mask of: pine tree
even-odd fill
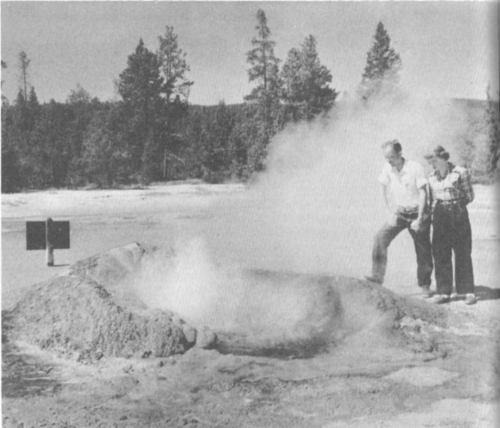
[[[271,138],[277,131],[276,119],[280,109],[280,100],[282,89],[282,82],[279,75],[279,59],[275,56],[274,51],[275,42],[271,38],[271,32],[267,24],[267,19],[263,10],[259,9],[257,13],[257,37],[254,37],[251,42],[253,47],[247,54],[247,61],[250,65],[248,72],[250,82],[256,82],[256,86],[252,90],[252,92],[244,98],[248,101],[257,103],[259,107],[257,120],[260,128],[259,137],[253,141],[253,145],[257,145],[251,151],[256,155],[252,157],[255,171],[263,168],[263,162],[267,152],[267,146]]]
[[[190,88],[194,83],[187,79],[186,75],[190,70],[186,60],[186,54],[179,46],[177,41],[178,37],[174,32],[173,26],[166,26],[165,36],[159,36],[159,48],[158,55],[162,76],[164,80],[163,92],[166,103],[166,107],[164,121],[165,126],[162,138],[162,153],[158,155],[162,158],[162,178],[166,180],[168,173],[168,166],[169,160],[179,158],[174,152],[178,153],[180,144],[179,133],[179,127],[181,120],[187,115],[187,106]]]
[[[187,55],[178,45],[177,37],[172,26],[166,26],[165,36],[159,36],[159,49],[158,54],[162,75],[164,79],[164,90],[167,102],[169,103],[174,101],[177,96],[182,101],[187,102],[189,95],[189,89],[194,83],[187,79],[186,75],[190,70],[186,60]]]
[[[367,100],[373,96],[379,94],[383,89],[387,88],[391,89],[399,83],[399,73],[402,63],[399,55],[390,45],[391,40],[382,22],[379,22],[377,26],[372,47],[367,54],[367,61],[362,78],[360,89],[360,93],[363,99]]]
[[[124,107],[121,111],[126,116],[128,125],[127,139],[129,144],[131,166],[131,172],[138,174],[139,179],[146,182],[152,179],[158,169],[159,159],[153,155],[157,152],[157,146],[161,145],[162,123],[162,117],[164,110],[164,101],[161,95],[164,81],[160,75],[158,56],[151,52],[145,47],[141,38],[134,53],[129,56],[127,68],[120,74],[118,88],[119,92],[123,99]],[[149,153],[144,153],[146,149]]]
[[[283,97],[286,108],[286,113],[288,120],[297,121],[304,117],[304,110],[302,69],[303,65],[301,49],[293,48],[289,50],[288,55],[281,72],[281,77],[283,81]]]
[[[268,123],[272,122],[273,107],[279,104],[279,99],[281,91],[282,85],[279,75],[279,59],[275,56],[274,51],[275,42],[270,39],[271,32],[267,24],[267,19],[263,10],[259,9],[257,13],[257,19],[258,23],[256,27],[258,36],[253,38],[251,43],[253,47],[247,54],[247,61],[250,65],[248,72],[250,82],[257,82],[257,84],[252,90],[250,94],[244,98],[249,101],[256,101],[262,106],[264,119]]]
[[[20,75],[19,76],[20,89],[22,92],[24,99],[27,100],[28,98],[29,76],[28,78],[28,68],[31,61],[27,56],[27,54],[23,51],[21,51],[18,56],[19,66]]]
[[[292,120],[305,119],[309,120],[321,113],[328,111],[333,105],[337,94],[335,90],[330,88],[329,84],[332,80],[331,72],[324,66],[320,62],[316,46],[316,39],[310,34],[304,41],[300,49],[293,48],[289,51],[287,59],[283,67],[281,75],[284,82],[284,93],[283,97],[287,107],[287,113]]]

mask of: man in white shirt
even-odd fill
[[[388,248],[393,239],[404,229],[408,230],[414,242],[417,261],[417,276],[418,284],[422,289],[424,295],[430,296],[431,275],[433,270],[432,253],[430,239],[430,218],[427,208],[427,182],[423,168],[419,163],[405,159],[402,155],[402,146],[397,140],[386,141],[382,146],[386,163],[378,180],[382,186],[384,200],[390,214],[390,218],[376,234],[372,254],[372,275],[365,278],[379,284],[383,283],[386,271]]]

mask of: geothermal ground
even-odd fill
[[[209,186],[194,182],[124,191],[60,191],[2,195],[2,415],[4,427],[163,427],[167,426],[318,427],[497,427],[499,422],[500,374],[500,307],[498,217],[493,188],[476,186],[477,198],[470,208],[473,233],[473,257],[479,302],[469,307],[459,300],[436,308],[417,295],[414,279],[414,256],[411,242],[407,236],[398,237],[391,248],[387,286],[378,288],[359,279],[369,270],[368,250],[350,263],[349,270],[359,275],[277,269],[254,257],[251,264],[239,250],[230,262],[242,267],[237,273],[222,266],[215,249],[189,243],[186,257],[179,257],[176,242],[191,242],[211,228],[218,215],[217,204],[242,199],[247,191],[240,185]],[[25,251],[25,220],[40,220],[46,217],[71,221],[71,250],[55,250],[56,267],[46,268],[44,251]],[[151,269],[171,284],[158,295],[158,275],[151,275]],[[346,242],[331,242],[332,254],[341,254]],[[180,290],[171,285],[177,281],[186,287]],[[224,252],[233,250],[230,238]]]

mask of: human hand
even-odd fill
[[[417,219],[411,222],[410,227],[413,230],[417,232],[420,230],[421,226],[422,223],[420,218],[417,218]]]

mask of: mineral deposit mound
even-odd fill
[[[263,271],[247,271],[242,273],[247,285],[241,302],[242,308],[229,328],[185,322],[182,315],[168,310],[148,307],[140,298],[132,284],[147,258],[156,251],[134,243],[78,262],[69,268],[67,272],[52,279],[32,286],[12,310],[4,314],[7,335],[13,339],[37,345],[42,348],[84,361],[91,361],[106,356],[137,357],[162,357],[185,352],[191,347],[216,348],[219,352],[280,357],[307,357],[332,347],[350,337],[362,335],[366,338],[379,337],[415,347],[430,348],[415,325],[421,323],[433,324],[445,322],[438,310],[420,302],[401,298],[386,289],[356,279],[343,277],[327,277]],[[271,302],[263,310],[259,302]]]

